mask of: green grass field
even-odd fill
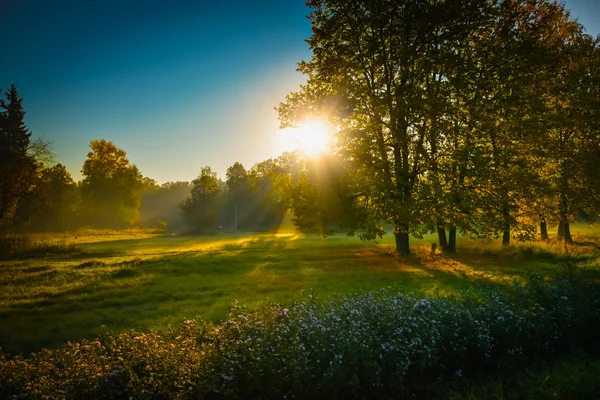
[[[420,295],[436,292],[448,293],[478,284],[507,285],[532,273],[548,276],[557,274],[567,258],[578,260],[595,279],[600,275],[600,229],[579,225],[574,228],[575,239],[582,244],[569,247],[567,256],[561,243],[526,243],[503,249],[499,243],[460,239],[457,255],[430,255],[430,248],[436,237],[431,236],[411,242],[414,255],[408,258],[399,258],[394,255],[391,235],[375,244],[340,235],[326,238],[291,233],[271,234],[226,234],[210,237],[159,235],[139,231],[119,232],[81,232],[51,239],[75,243],[81,251],[68,254],[50,254],[0,260],[0,347],[9,354],[26,353],[70,341],[95,337],[105,327],[114,331],[160,329],[168,324],[177,325],[184,319],[199,316],[206,320],[217,321],[225,317],[231,304],[236,299],[252,308],[267,299],[286,304],[299,297],[302,291],[311,289],[322,298],[334,293],[349,294],[389,286]]]

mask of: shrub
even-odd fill
[[[106,334],[90,342],[70,343],[58,350],[44,350],[28,358],[0,358],[0,397],[127,398],[292,398],[398,398],[431,397],[442,382],[479,378],[503,371],[509,371],[576,352],[599,353],[600,323],[600,285],[571,275],[550,283],[533,276],[527,285],[516,284],[511,291],[485,288],[463,292],[454,297],[418,298],[387,289],[362,295],[333,298],[323,303],[310,292],[287,308],[267,302],[251,313],[238,304],[233,305],[228,320],[216,325],[194,320],[185,322],[177,329],[170,328],[165,332]]]

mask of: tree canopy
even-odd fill
[[[307,41],[312,52],[311,60],[299,62],[298,70],[307,75],[309,81],[296,92],[289,94],[278,109],[282,127],[291,126],[306,116],[326,118],[337,134],[337,151],[358,182],[350,185],[356,192],[346,194],[366,216],[353,219],[362,222],[362,229],[381,234],[381,222],[392,221],[398,253],[409,254],[409,233],[419,236],[428,230],[438,230],[442,247],[453,250],[457,228],[480,237],[501,237],[506,245],[512,238],[530,236],[531,224],[526,205],[534,202],[535,189],[542,181],[537,172],[536,146],[542,143],[548,150],[549,138],[558,127],[548,125],[553,118],[548,108],[551,95],[543,89],[557,86],[550,77],[562,68],[574,71],[570,79],[590,81],[591,71],[584,71],[578,66],[589,65],[576,43],[587,43],[588,53],[598,55],[598,41],[584,34],[580,25],[571,19],[561,4],[547,1],[491,0],[449,1],[379,0],[366,2],[355,0],[309,0],[312,35]],[[596,131],[587,119],[570,112],[570,131]],[[573,100],[592,89],[571,83],[572,92],[560,89],[560,93]],[[562,213],[562,222],[567,223],[575,215]],[[582,166],[574,154],[568,154],[571,161]],[[450,230],[450,242],[445,239],[445,228]],[[565,100],[556,100],[554,104],[565,104]],[[569,53],[576,58],[558,56]]]
[[[115,146],[112,142],[103,139],[90,141],[91,150],[88,154],[81,171],[84,178],[81,183],[81,190],[82,198],[86,203],[90,223],[96,226],[127,226],[137,221],[143,184],[142,175],[136,166],[129,163],[125,151]]]

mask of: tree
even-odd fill
[[[295,151],[295,153],[285,153],[277,159],[279,169],[276,177],[274,190],[283,201],[286,209],[292,212],[292,220],[297,230],[304,232],[316,232],[324,236],[335,233],[338,227],[343,226],[353,233],[353,226],[346,217],[356,215],[346,209],[354,202],[354,198],[349,197],[346,184],[348,176],[341,161],[337,156],[330,154],[324,154],[317,157],[307,157]]]
[[[598,112],[600,105],[598,98],[598,74],[600,66],[598,62],[598,42],[587,35],[581,35],[563,45],[561,62],[549,90],[547,109],[553,123],[546,132],[547,150],[547,158],[554,168],[549,178],[556,195],[552,201],[555,205],[558,212],[558,238],[571,243],[570,223],[583,213],[598,209],[598,187],[592,183],[597,179],[595,176],[600,168],[598,146],[599,137]]]
[[[397,252],[409,255],[409,233],[418,236],[427,230],[437,230],[441,248],[455,251],[457,229],[488,238],[501,236],[504,244],[510,244],[511,237],[527,239],[534,233],[530,214],[540,206],[531,206],[537,193],[548,186],[535,172],[540,160],[533,156],[537,144],[543,141],[543,87],[548,84],[556,48],[580,34],[581,28],[558,3],[544,0],[473,0],[457,2],[446,1],[388,0],[311,0],[306,3],[311,9],[312,34],[308,41],[312,54],[311,60],[300,62],[298,70],[309,77],[299,91],[288,95],[278,108],[282,127],[291,126],[307,116],[327,118],[337,132],[337,153],[342,156],[350,175],[358,179],[350,186],[358,190],[349,196],[361,210],[361,217],[350,219],[364,222],[363,230],[381,234],[381,229],[366,225],[366,221],[393,222]],[[576,93],[585,92],[579,84]],[[446,227],[451,234],[447,241]]]
[[[63,231],[70,227],[74,227],[76,223],[75,218],[75,212],[78,200],[76,185],[70,174],[63,165],[59,163],[49,168],[44,169],[42,174],[50,193],[47,211],[45,217],[46,221],[46,229],[50,229]]]
[[[2,110],[0,114],[0,158],[4,161],[26,156],[28,147],[30,142],[31,133],[24,122],[25,112],[22,104],[22,100],[14,83],[5,93],[5,99],[0,100],[0,109]]]
[[[189,182],[167,182],[158,187],[147,186],[142,196],[140,208],[141,222],[144,226],[153,227],[164,225],[166,223],[167,227],[176,229],[183,228],[185,224],[181,216],[181,212],[179,205],[189,197],[191,192],[191,186]]]
[[[5,99],[0,100],[0,230],[6,230],[15,218],[20,202],[27,196],[31,194],[39,171],[43,164],[51,159],[51,152],[49,143],[43,138],[32,141],[31,134],[24,121],[25,113],[21,98],[15,85],[11,86],[5,94]]]
[[[289,170],[290,163],[288,162],[295,158],[286,152],[282,156],[261,161],[252,166],[248,172],[248,177],[253,199],[252,204],[252,214],[250,223],[253,228],[260,231],[267,231],[277,229],[281,224],[289,205],[282,180],[284,180],[286,175]]]
[[[138,221],[141,195],[143,184],[142,175],[136,166],[129,163],[125,151],[115,146],[112,142],[103,139],[90,141],[91,150],[88,154],[83,166],[82,171],[84,178],[81,183],[81,189],[82,199],[88,212],[89,221],[92,225],[100,227],[119,227],[130,226]]]
[[[409,255],[409,232],[418,236],[423,233],[424,211],[417,200],[424,187],[423,176],[428,166],[426,156],[428,149],[427,137],[438,128],[436,114],[440,113],[441,86],[448,73],[442,63],[435,63],[444,47],[450,48],[468,27],[466,21],[487,4],[484,0],[468,2],[468,7],[456,7],[453,2],[434,2],[383,0],[368,2],[356,0],[314,0],[306,2],[311,9],[312,34],[308,42],[313,54],[310,61],[300,63],[298,70],[308,75],[308,81],[299,92],[290,94],[278,109],[283,126],[291,125],[305,113],[327,116],[339,133],[340,152],[352,168],[370,181],[372,187],[362,196],[370,202],[370,221],[383,220],[393,222],[397,252]]]
[[[210,167],[206,166],[201,168],[201,171],[198,177],[192,181],[191,195],[180,205],[182,216],[190,228],[197,233],[212,233],[218,230],[219,222],[219,217],[222,206],[222,194],[220,182],[216,173],[212,171]]]
[[[19,204],[14,224],[20,229],[37,230],[63,231],[76,225],[76,211],[78,200],[77,187],[71,176],[61,163],[50,167],[41,168],[35,179],[32,189]]]
[[[226,176],[227,179],[226,184],[226,199],[224,207],[226,224],[237,229],[247,229],[251,227],[251,221],[253,209],[253,198],[247,171],[241,163],[237,162],[227,169]]]

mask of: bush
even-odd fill
[[[417,298],[387,289],[367,294],[335,298],[323,303],[309,293],[288,308],[266,302],[252,314],[236,303],[225,322],[215,325],[193,320],[184,322],[178,329],[169,328],[164,334],[128,332],[117,335],[108,332],[92,342],[70,343],[58,350],[45,350],[27,358],[0,359],[0,398],[26,396],[30,398],[56,397],[79,398],[278,398],[419,398],[432,396],[440,387],[440,382],[475,379],[551,360],[575,352],[600,353],[600,285],[582,280],[576,276],[567,276],[551,284],[535,276],[526,285],[515,284],[514,290],[503,292],[496,288],[482,288],[461,293],[455,297]]]

